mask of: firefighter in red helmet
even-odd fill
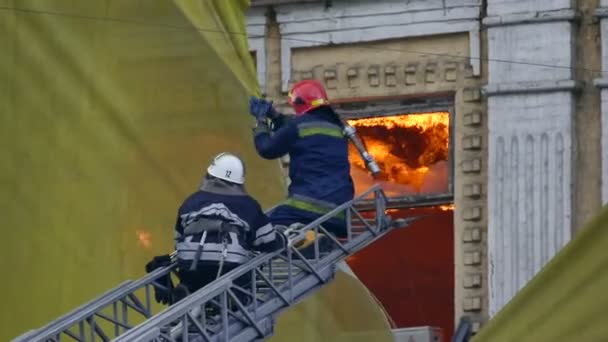
[[[308,224],[343,203],[352,200],[354,195],[354,186],[350,174],[350,166],[348,156],[348,141],[343,132],[344,126],[338,115],[329,104],[328,96],[323,86],[317,80],[305,80],[295,84],[288,94],[288,102],[297,116],[289,121],[286,116],[275,111],[269,101],[252,97],[250,103],[250,112],[256,119],[257,125],[254,131],[254,142],[258,154],[265,159],[273,159],[288,155],[290,159],[289,170],[290,182],[287,199],[271,213],[270,218],[273,225],[289,226],[295,223]],[[344,237],[346,233],[345,216],[337,215],[322,226],[339,237]],[[271,129],[267,123],[271,119]]]

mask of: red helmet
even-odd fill
[[[302,115],[315,108],[329,104],[327,93],[321,83],[316,80],[303,80],[294,85],[288,95],[288,102],[294,110],[297,116]]]

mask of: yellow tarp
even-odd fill
[[[497,342],[516,341],[520,342],[595,341],[608,341],[608,207],[605,207],[600,215],[584,229],[539,272],[474,338],[472,342]]]
[[[310,341],[344,342],[371,341],[390,342],[394,341],[387,318],[382,308],[372,296],[359,279],[351,275],[352,271],[348,269],[348,273],[338,270],[335,280],[310,298],[299,304],[290,311],[279,317],[274,336],[271,341],[305,342]]]
[[[195,190],[210,158],[222,150],[241,154],[247,164],[247,187],[267,208],[282,198],[283,190],[277,163],[263,160],[254,153],[247,104],[249,94],[258,92],[253,65],[247,49],[244,12],[249,2],[241,0],[146,0],[0,0],[0,147],[0,219],[1,224],[0,257],[3,275],[0,285],[0,342],[43,324],[125,280],[142,276],[144,264],[151,256],[171,251],[176,209],[185,197]],[[277,331],[281,334],[315,337],[327,341],[361,322],[377,322],[365,326],[385,330],[371,299],[356,282],[340,280],[334,285],[282,318]],[[341,303],[339,308],[327,304]]]

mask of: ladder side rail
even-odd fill
[[[187,325],[184,319],[189,311],[194,307],[203,305],[219,295],[223,294],[229,290],[233,281],[246,273],[259,268],[272,259],[280,256],[285,251],[285,247],[273,253],[264,254],[257,257],[248,263],[237,268],[197,291],[187,299],[168,308],[117,338],[115,341],[128,341],[142,335],[146,331],[154,327],[165,326],[180,320]],[[345,210],[354,210],[354,204],[371,194],[375,193],[375,202],[387,200],[382,195],[382,190],[376,185],[351,201],[343,203],[328,213],[307,225],[300,230],[304,232],[313,229],[318,229],[318,226],[333,217]],[[268,312],[267,306],[272,303],[265,303],[260,306],[260,310],[253,315],[258,316]],[[277,293],[274,288],[273,290],[277,300],[281,298],[280,303],[285,304],[288,308],[292,303],[286,303],[283,294]],[[318,279],[318,273],[313,279],[321,285],[325,283],[329,276],[325,276],[326,279]],[[336,254],[345,257],[350,254],[343,251],[336,251]],[[293,287],[290,297],[296,297],[301,293],[293,293]],[[354,240],[357,241],[363,241],[364,237]],[[317,273],[312,268],[307,271]],[[352,229],[352,225],[348,224],[348,229]],[[254,293],[254,302],[258,303]],[[318,263],[318,253],[315,253]],[[378,208],[386,204],[382,203]],[[333,268],[330,273],[333,275]],[[276,308],[270,311],[276,311]],[[381,216],[385,213],[382,211]]]
[[[311,274],[301,275],[300,279],[294,281],[294,286],[290,288],[284,288],[283,291],[286,295],[290,290],[294,297],[290,305],[285,305],[283,301],[277,296],[272,293],[272,298],[260,306],[256,314],[267,319],[277,315],[281,312],[305,299],[311,293],[326,284]],[[336,250],[323,258],[317,270],[326,280],[332,279],[335,274],[335,266],[337,262],[342,260],[349,255],[340,250]],[[233,336],[230,341],[250,341],[259,337],[253,327],[245,326],[240,322],[235,320],[231,326],[230,336]],[[363,233],[357,239],[346,245],[354,252],[358,251],[382,237],[391,230],[387,230],[379,235],[374,235],[368,231]],[[211,341],[217,341],[218,339],[212,337]],[[219,335],[213,337],[219,337]]]
[[[13,342],[25,342],[38,337],[38,336],[70,319],[76,315],[77,315],[83,310],[90,306],[93,306],[104,299],[111,296],[125,287],[132,282],[132,280],[128,280],[124,282],[100,295],[85,303],[43,326],[37,329],[33,329],[27,333],[21,335],[14,339]]]
[[[307,274],[299,281],[295,282],[292,290],[295,299],[286,305],[276,294],[271,293],[270,297],[262,304],[254,314],[261,318],[261,321],[267,322],[272,321],[272,317],[305,299],[309,294],[325,285],[328,281],[332,280],[335,274],[333,267],[326,267],[319,272],[325,281],[321,281],[315,276],[311,274]],[[243,324],[243,322],[237,320],[233,320],[229,330],[230,341],[249,341],[260,337],[256,330],[253,326]],[[285,289],[282,292],[286,295],[290,289]],[[222,335],[220,331],[213,337]],[[270,326],[270,332],[273,326]],[[267,336],[268,332],[264,335]]]
[[[93,302],[93,304],[83,308],[63,320],[58,324],[53,324],[51,328],[41,332],[34,337],[29,335],[27,341],[39,341],[44,342],[57,336],[82,322],[88,321],[98,313],[116,303],[123,303],[123,305],[134,304],[126,301],[131,295],[135,297],[135,292],[147,286],[151,286],[157,279],[170,273],[176,266],[175,262],[171,265],[158,269],[135,281],[130,281],[126,286],[122,287],[117,291],[114,291],[99,300]],[[149,291],[146,291],[146,295],[149,295]]]
[[[304,275],[300,274],[292,289],[284,288],[281,292],[284,298],[289,291],[294,292],[294,300],[286,302],[278,293],[272,292],[263,299],[263,303],[256,308],[251,304],[246,306],[242,305],[233,313],[244,316],[239,318],[231,317],[228,321],[228,335],[231,341],[249,341],[266,336],[272,332],[273,328],[273,322],[272,315],[294,305],[306,297],[312,291],[318,289],[334,277],[334,270],[327,266],[321,273],[323,281],[311,274]],[[160,331],[174,324],[179,324],[182,328],[187,325],[185,316],[180,311],[171,315],[175,318],[154,327]],[[221,326],[220,329],[215,329],[210,335],[209,341],[222,341],[226,333],[225,328]],[[219,292],[212,290],[208,302],[214,298],[231,292],[232,283],[226,283],[224,288]],[[258,317],[258,320],[247,324],[247,316],[254,317]],[[132,341],[150,341],[153,339],[142,340],[140,335],[133,337]],[[181,334],[182,330],[177,330],[174,335],[170,335],[171,338],[176,338]],[[228,308],[224,305],[221,309],[221,314],[226,315]],[[124,335],[114,341],[123,341]],[[192,310],[193,305],[188,305],[187,310]],[[196,304],[197,308],[207,303]]]
[[[376,194],[377,203],[376,206],[376,215],[382,216],[380,220],[376,220],[377,224],[381,224],[380,231],[374,232],[366,231],[360,234],[354,239],[343,244],[333,238],[334,244],[340,247],[319,260],[317,271],[322,274],[326,280],[333,278],[336,264],[351,254],[360,250],[379,239],[392,229],[381,229],[384,228],[389,228],[383,220],[385,220],[385,198],[381,192]],[[326,283],[311,274],[307,274],[304,280],[295,281],[293,287],[288,286],[283,288],[284,294],[293,293],[293,299],[291,305],[285,305],[278,297],[268,301],[260,307],[259,315],[263,317],[271,317],[277,315],[282,311],[304,299],[317,288],[322,286]],[[254,328],[245,326],[240,322],[235,321],[231,327],[231,332],[230,336],[235,336],[230,341],[250,341],[255,338],[260,338]],[[357,211],[356,207],[351,207],[350,210]],[[347,229],[352,228],[349,224]],[[295,250],[294,246],[289,248]],[[240,332],[237,335],[233,332]]]
[[[246,273],[262,266],[274,257],[282,252],[285,249],[281,249],[272,253],[262,254],[257,256],[249,262],[238,267],[190,295],[186,298],[166,308],[154,316],[118,337],[115,341],[128,341],[133,338],[154,327],[165,325],[177,320],[176,318],[182,317],[188,313],[193,307],[202,305],[208,303],[221,294],[230,287],[233,281]]]
[[[260,307],[258,314],[266,319],[271,319],[271,317],[276,316],[286,309],[300,302],[305,299],[318,288],[322,287],[326,284],[321,282],[314,276],[310,274],[303,280],[295,282],[292,288],[283,290],[286,292],[291,290],[294,294],[294,299],[290,306],[286,306],[278,297],[269,300]],[[231,330],[235,331],[229,335],[234,337],[229,341],[248,342],[260,337],[256,333],[252,327],[240,327],[241,322],[235,322],[233,328],[231,325]],[[332,254],[328,255],[327,259],[331,259],[332,262],[328,262],[317,271],[326,276],[328,280],[334,277],[335,263],[342,260],[348,256],[344,254],[340,251],[336,250]],[[378,239],[385,235],[385,233],[375,236],[369,232],[365,232],[366,239],[363,243],[359,243],[352,251],[357,251],[372,243]],[[219,339],[211,339],[211,341],[219,341]]]

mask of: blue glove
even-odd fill
[[[252,96],[250,99],[250,114],[254,116],[258,122],[264,121],[272,111],[272,102],[266,101],[265,99],[257,98]]]

